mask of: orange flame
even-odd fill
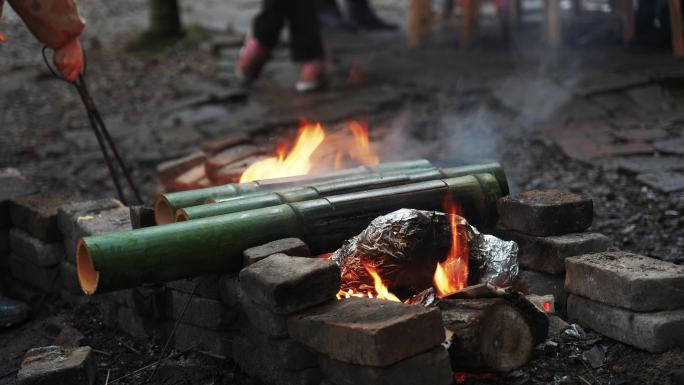
[[[335,168],[340,170],[343,166],[343,160],[346,154],[350,159],[354,160],[361,164],[368,165],[374,165],[379,163],[379,158],[373,149],[371,148],[368,131],[368,123],[366,118],[360,121],[349,119],[347,125],[351,132],[353,137],[353,145],[351,145],[346,149],[338,149],[336,153],[335,162]]]
[[[397,302],[401,302],[401,300],[389,291],[388,287],[384,284],[381,278],[377,272],[370,264],[364,263],[363,265],[367,272],[370,274],[374,281],[374,289],[376,293],[376,298],[381,299]]]
[[[281,148],[277,157],[272,157],[252,164],[241,176],[240,183],[273,178],[303,175],[308,174],[312,167],[310,158],[314,151],[318,148],[325,138],[325,133],[320,123],[303,123],[299,131],[295,144],[292,149],[286,156]]]
[[[0,33],[0,42],[2,42],[6,41],[6,35],[5,35],[2,33]]]
[[[461,214],[460,206],[451,199],[447,198],[443,204],[444,210],[450,218],[451,230],[451,248],[449,254],[444,262],[438,262],[433,279],[435,290],[438,297],[442,297],[462,289],[467,286],[468,272],[468,247],[467,242],[461,242],[458,231],[458,218]]]

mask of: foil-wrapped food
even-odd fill
[[[358,235],[348,240],[330,257],[341,269],[343,291],[366,292],[373,291],[374,280],[367,269],[375,270],[388,286],[390,290],[401,298],[407,298],[431,288],[437,263],[443,261],[449,253],[452,244],[451,223],[447,214],[440,212],[409,209],[401,209],[389,214],[376,218]],[[466,245],[468,251],[470,284],[489,283],[500,286],[509,285],[518,275],[517,245],[480,232],[460,216],[456,220],[460,244]]]

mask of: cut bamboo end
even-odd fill
[[[86,295],[91,295],[95,293],[99,284],[100,273],[96,271],[93,262],[90,252],[86,243],[82,238],[77,245],[76,257],[78,278],[80,286]]]
[[[155,203],[155,220],[158,225],[167,224],[175,222],[175,213],[172,206],[169,202],[165,196],[161,195]]]
[[[184,209],[180,209],[182,210],[178,210],[175,220],[176,222],[180,222],[189,221],[190,219]]]

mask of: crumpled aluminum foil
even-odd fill
[[[480,233],[476,228],[472,226],[463,218],[459,218],[459,224],[463,222],[467,230],[469,249],[469,275],[477,278],[477,283],[488,283],[502,287],[513,285],[519,275],[518,246],[514,241],[504,241],[492,235]]]
[[[432,285],[431,281],[437,261],[447,255],[451,244],[451,230],[449,218],[445,213],[410,209],[401,209],[375,219],[357,236],[348,240],[330,258],[341,267],[343,291],[349,288],[360,289],[372,287],[372,280],[363,267],[364,261],[373,260],[373,266],[385,280],[414,293],[424,290]],[[502,240],[491,235],[481,233],[460,216],[458,220],[459,234],[465,234],[469,247],[469,284],[489,283],[499,286],[510,286],[518,276],[518,248],[515,242]]]

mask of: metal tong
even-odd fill
[[[129,205],[123,191],[119,176],[112,161],[109,151],[112,152],[119,168],[136,199],[138,204],[142,204],[143,202],[139,191],[132,179],[129,171],[119,153],[116,146],[88,89],[85,77],[87,68],[87,62],[84,50],[84,67],[82,72],[78,77],[76,81],[70,81],[59,74],[56,69],[51,66],[47,58],[46,51],[48,47],[43,47],[42,53],[44,62],[52,74],[57,78],[70,84],[74,85],[80,96],[89,119],[91,127],[95,135],[120,199],[123,204]]]

